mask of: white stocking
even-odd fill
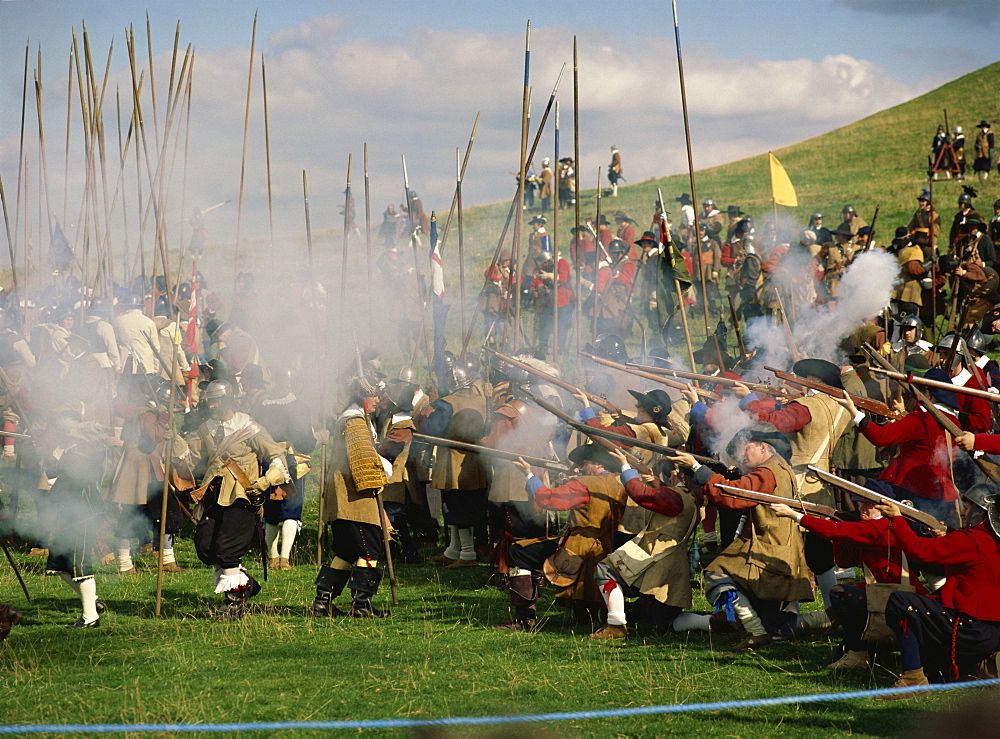
[[[290,559],[293,546],[298,532],[301,526],[301,521],[293,519],[287,519],[281,523],[281,537],[280,556],[285,559]]]

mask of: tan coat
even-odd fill
[[[808,465],[813,465],[825,471],[831,471],[834,450],[837,442],[851,421],[849,413],[830,396],[822,394],[798,398],[795,402],[807,407],[812,419],[803,429],[788,436],[792,449],[791,464],[796,476],[798,493],[803,500],[833,507],[835,502],[834,495],[816,475],[808,470]]]
[[[698,510],[692,497],[682,492],[683,510],[675,517],[663,515],[638,506],[630,498],[622,520],[622,530],[636,535],[631,540],[611,553],[605,561],[629,584],[645,595],[650,595],[666,605],[689,609],[693,606],[687,544],[699,519]]]
[[[568,535],[565,544],[567,550],[582,557],[584,561],[576,581],[571,585],[557,592],[555,597],[601,602],[602,598],[595,583],[594,574],[596,567],[612,550],[614,535],[622,519],[628,497],[618,475],[610,473],[593,476],[580,476],[575,479],[587,487],[591,500],[582,508],[572,511],[568,523]]]
[[[202,486],[217,478],[221,478],[218,502],[220,506],[229,506],[240,500],[249,502],[244,486],[238,482],[235,475],[225,463],[230,459],[239,467],[251,484],[261,476],[261,464],[270,463],[274,469],[284,469],[285,449],[274,441],[263,427],[244,413],[236,413],[230,421],[224,422],[225,436],[220,445],[214,438],[221,422],[211,418],[201,425],[189,442],[193,457],[202,461],[195,467],[198,472],[204,466]]]
[[[911,261],[923,262],[923,252],[919,246],[912,245],[904,248],[896,255],[899,271],[900,284],[892,291],[892,299],[903,302],[913,303],[917,305],[922,305],[922,289],[921,284],[922,276],[912,276],[905,267]]]
[[[340,416],[331,435],[331,448],[332,456],[324,500],[324,518],[328,524],[336,520],[346,520],[377,525],[381,525],[374,489],[385,485],[389,478],[388,462],[378,455],[374,446],[375,434],[361,410],[353,405]]]
[[[814,597],[808,574],[801,531],[794,519],[777,517],[767,505],[757,505],[746,510],[750,517],[741,534],[705,568],[706,572],[715,572],[728,575],[742,588],[761,600],[794,601],[811,601]],[[774,495],[791,499],[797,496],[794,473],[788,465],[776,455],[760,466],[770,469],[776,480]]]
[[[489,412],[486,393],[481,382],[477,380],[471,385],[457,390],[443,399],[451,405],[453,414],[444,434],[447,439],[478,444],[483,437]],[[452,449],[437,448],[430,486],[442,490],[475,490],[487,488],[488,483],[485,466],[480,455]]]

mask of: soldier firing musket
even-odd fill
[[[887,418],[894,419],[902,416],[901,412],[891,409],[887,404],[866,397],[849,394],[846,390],[834,387],[818,381],[805,378],[795,374],[785,372],[769,366],[765,366],[766,370],[771,371],[777,378],[787,382],[797,384],[810,389],[816,390],[839,400],[849,397],[857,407],[870,413]]]
[[[648,373],[666,375],[729,387],[739,384],[748,388],[753,392],[789,398],[787,390],[760,383],[756,383],[730,378],[723,375],[710,375],[639,364],[630,362],[627,366],[637,368]],[[714,393],[695,387],[695,392],[701,395],[715,399],[720,397]]]
[[[420,442],[436,446],[454,449],[510,461],[524,460],[534,467],[539,467],[562,473],[570,473],[571,469],[566,465],[556,460],[549,459],[510,452],[486,446],[417,433],[413,433],[414,442]]]
[[[622,364],[581,350],[580,355],[594,362],[617,370],[680,390],[684,390],[692,386],[687,383],[672,381],[658,374],[649,372],[652,368],[642,365],[632,363]],[[693,390],[700,396],[713,400],[721,400],[721,396],[716,393],[694,386]]]

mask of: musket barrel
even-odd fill
[[[939,381],[929,379],[911,374],[906,374],[881,367],[871,367],[872,372],[883,375],[888,378],[909,384],[942,389],[985,399],[991,402],[1000,404],[1000,394]]]
[[[497,351],[489,347],[484,347],[485,350],[495,355],[506,363],[521,369],[571,393],[584,392],[590,401],[599,405],[612,413],[618,413],[619,409],[604,398],[587,392],[578,387],[525,363]]]
[[[597,363],[629,374],[656,382],[678,389],[685,389],[691,386],[700,396],[715,400],[720,400],[721,396],[713,392],[709,391],[678,381],[672,381],[661,376],[633,368],[627,365],[616,362],[580,350],[579,355]]]

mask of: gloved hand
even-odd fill
[[[261,506],[265,502],[270,485],[265,477],[260,477],[247,488],[245,490],[249,502],[254,506]]]

